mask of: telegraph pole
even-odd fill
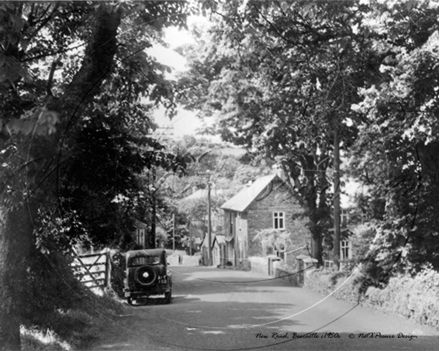
[[[155,189],[153,193],[153,195],[151,199],[152,211],[151,231],[149,239],[148,248],[152,249],[156,248],[156,195],[157,189]],[[156,177],[156,172],[154,166],[152,169],[152,178],[154,187],[155,187]]]
[[[175,240],[176,224],[175,213],[173,213],[173,233],[172,231],[173,237],[173,251],[175,251]]]
[[[212,242],[211,223],[211,180],[209,177],[208,182],[208,246],[209,244],[208,251],[208,265],[212,267]]]
[[[334,249],[333,260],[335,269],[339,272],[340,264],[340,157],[339,140],[339,136],[338,125],[335,125],[334,134]]]
[[[189,248],[190,256],[192,256],[192,231],[191,218],[190,216],[189,229]]]

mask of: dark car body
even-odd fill
[[[141,250],[129,251],[125,253],[125,258],[126,276],[124,280],[124,296],[130,305],[137,305],[141,301],[153,295],[164,295],[166,302],[170,303],[172,294],[172,279],[171,274],[167,268],[166,251],[162,249],[150,249],[148,250]]]

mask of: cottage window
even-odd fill
[[[351,244],[349,240],[342,240],[340,244],[340,250],[341,250],[340,254],[341,260],[347,260],[351,258]]]
[[[278,229],[280,230],[285,229],[285,223],[284,212],[274,212],[273,215],[273,227],[274,229]]]

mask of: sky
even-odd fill
[[[167,28],[165,31],[165,40],[169,45],[169,49],[162,46],[156,45],[149,49],[147,49],[147,53],[155,57],[161,63],[173,68],[173,72],[168,77],[173,78],[176,72],[181,72],[186,70],[186,59],[175,51],[173,50],[180,45],[195,42],[190,34],[186,31],[175,28]],[[182,108],[179,109],[177,115],[171,120],[166,115],[164,108],[159,108],[154,114],[155,121],[159,126],[158,134],[163,134],[168,136],[171,133],[177,137],[185,135],[196,135],[197,129],[203,127],[203,122],[197,117],[195,112],[187,111]],[[359,184],[351,180],[346,180],[346,184],[343,190],[346,194],[341,194],[341,206],[348,207],[352,205],[351,195],[358,192],[363,192]],[[197,18],[192,21],[203,21],[203,18]]]
[[[173,50],[177,47],[181,45],[194,42],[194,41],[190,33],[184,30],[180,30],[174,27],[165,29],[165,40],[169,45],[169,49],[159,45],[154,45],[153,47],[146,50],[147,53],[155,57],[159,62],[172,68],[173,72],[168,77],[174,77],[175,73],[184,71],[187,69],[186,64],[186,59],[175,51]],[[197,129],[202,127],[203,123],[196,115],[196,113],[191,111],[187,111],[180,107],[176,116],[171,120],[166,115],[164,108],[158,108],[154,114],[155,122],[163,129],[159,129],[159,133],[164,133],[168,134],[172,133],[176,136],[191,135],[196,134]],[[192,21],[204,21],[200,18],[194,18]],[[171,129],[164,129],[166,128],[173,128]]]

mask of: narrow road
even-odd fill
[[[158,350],[347,350],[439,350],[438,332],[433,328],[417,325],[401,318],[387,315],[365,308],[355,307],[351,304],[330,297],[325,299],[320,295],[305,289],[293,287],[282,281],[250,272],[226,270],[206,267],[170,267],[173,273],[174,288],[172,305],[165,305],[159,300],[153,300],[149,305],[140,307],[127,307],[127,315],[121,317],[92,351],[111,350]]]

